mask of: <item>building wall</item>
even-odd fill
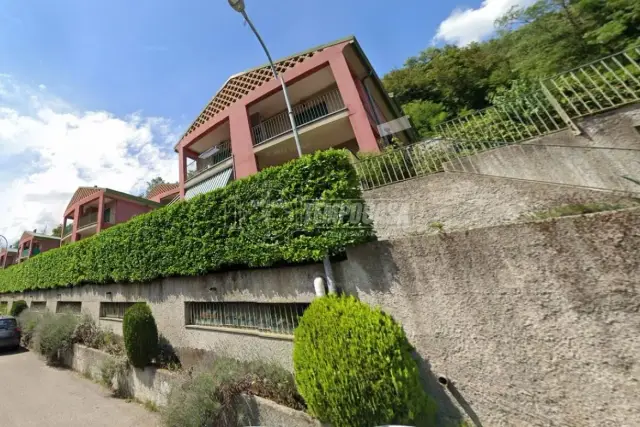
[[[640,125],[640,104],[584,119],[577,124],[584,131],[582,136],[575,136],[567,130],[531,140],[521,144],[508,146],[453,161],[444,165],[446,171],[480,174],[612,190],[640,193],[640,185],[624,177],[640,180],[640,133],[637,129]]]
[[[60,241],[58,240],[42,239],[38,239],[39,244],[41,249],[41,253],[46,251],[60,247]]]
[[[146,213],[152,210],[150,207],[132,202],[124,200],[116,200],[115,205],[115,225],[127,221],[133,217],[141,214]]]
[[[424,235],[371,243],[348,249],[348,259],[334,265],[337,282],[345,291],[370,304],[379,305],[401,322],[417,351],[427,388],[440,404],[442,425],[464,415],[486,426],[640,426],[640,403],[638,399],[640,368],[640,317],[637,310],[640,305],[640,256],[640,207],[626,210],[536,222],[511,224],[435,235]],[[191,278],[170,278],[147,284],[119,284],[70,288],[0,296],[3,301],[22,299],[48,302],[48,307],[54,311],[56,301],[83,301],[82,310],[97,318],[101,301],[148,300],[162,334],[176,347],[214,350],[242,359],[262,358],[292,369],[292,340],[277,337],[267,338],[236,332],[185,328],[185,301],[223,301],[308,302],[314,298],[313,279],[323,273],[321,264],[293,267],[236,271]],[[443,390],[434,378],[446,377],[453,386]],[[119,322],[100,320],[100,324],[119,329]]]

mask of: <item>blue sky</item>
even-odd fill
[[[208,101],[230,75],[264,63],[264,54],[242,17],[230,9],[226,0],[112,0],[104,2],[82,0],[0,0],[0,235],[19,236],[23,229],[49,229],[59,223],[68,199],[78,186],[101,186],[139,194],[150,179],[160,175],[168,181],[177,181],[177,159],[172,147]],[[465,44],[492,36],[494,20],[514,5],[530,4],[533,0],[475,0],[455,2],[430,2],[423,0],[406,0],[402,3],[378,0],[247,0],[247,9],[276,59],[354,34],[380,75],[402,65],[407,58],[434,43]]]

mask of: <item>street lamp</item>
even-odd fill
[[[276,79],[280,80],[283,92],[296,145],[298,156],[302,157],[302,152],[299,135],[294,115],[288,94],[287,88],[284,79],[278,74],[271,56],[264,42],[246,12],[244,0],[228,0],[229,5],[237,12],[241,14],[256,36],[269,60],[270,67]]]

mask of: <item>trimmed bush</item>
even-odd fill
[[[373,234],[366,218],[337,221],[350,215],[332,216],[333,222],[319,226],[308,220],[308,202],[339,205],[342,200],[362,202],[357,178],[346,151],[328,150],[309,155],[281,166],[266,169],[255,175],[232,182],[226,187],[133,218],[129,221],[104,230],[99,234],[41,254],[28,261],[0,271],[0,293],[71,286],[88,283],[143,282],[164,277],[199,275],[232,267],[267,267],[282,263],[296,263],[321,260],[327,252],[334,254],[343,250],[345,246],[367,240]]]
[[[28,306],[25,300],[18,300],[14,301],[11,307],[10,314],[11,316],[18,317],[24,310],[28,309]]]
[[[313,415],[338,427],[367,427],[386,424],[399,424],[423,426],[434,425],[436,406],[423,390],[417,365],[412,356],[413,348],[409,343],[402,328],[392,317],[378,309],[374,309],[352,297],[336,297],[330,296],[314,300],[301,319],[294,336],[294,367],[297,386]]]
[[[71,314],[59,314],[43,313],[41,318],[36,327],[35,332],[35,350],[44,356],[48,365],[59,365],[63,362],[64,353],[72,348],[74,332],[79,321],[78,317]]]
[[[22,312],[18,317],[18,324],[21,330],[21,342],[22,346],[26,348],[30,348],[32,344],[36,329],[44,314],[37,312],[28,310]]]
[[[141,302],[135,304],[126,310],[123,320],[123,333],[126,352],[128,358],[132,365],[139,368],[143,368],[149,364],[158,353],[158,344],[159,340],[157,326],[151,310],[147,304]]]

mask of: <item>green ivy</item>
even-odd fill
[[[165,277],[199,275],[231,267],[266,267],[278,264],[320,261],[327,253],[336,254],[348,245],[360,243],[370,239],[373,231],[364,217],[355,221],[337,221],[319,226],[306,220],[309,202],[334,204],[344,200],[363,202],[357,177],[346,152],[338,150],[327,150],[308,155],[284,165],[266,169],[257,174],[234,182],[223,188],[136,217],[125,223],[106,229],[97,235],[39,255],[26,262],[0,271],[0,293],[71,286],[89,283],[99,284],[117,282],[143,282]]]

